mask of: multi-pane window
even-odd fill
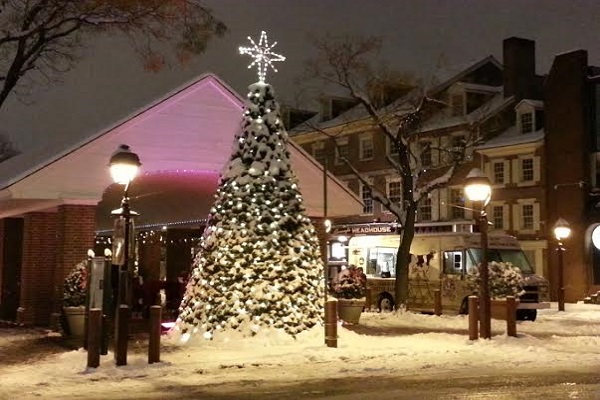
[[[349,151],[349,146],[348,137],[344,137],[340,138],[336,138],[335,164],[341,164],[343,163],[343,159],[348,159]]]
[[[497,163],[493,163],[493,183],[496,184],[504,184],[505,175],[504,164],[503,162],[499,162]]]
[[[320,141],[312,144],[312,154],[315,159],[321,164],[325,164],[326,156],[325,147],[325,143],[324,141]]]
[[[418,145],[420,145],[420,155],[421,163],[423,167],[428,167],[432,165],[432,158],[431,143],[427,142],[422,142]]]
[[[387,186],[387,194],[388,198],[391,202],[395,204],[399,204],[402,200],[402,182],[399,180],[394,180],[392,181],[388,181]]]
[[[454,188],[449,189],[450,211],[450,219],[465,219],[464,199],[462,193],[462,189]]]
[[[418,205],[417,214],[417,220],[420,222],[431,221],[432,219],[432,203],[430,198],[426,197],[422,198],[424,199],[421,199]]]
[[[373,212],[373,201],[371,189],[366,185],[365,184],[361,184],[361,198],[363,202],[363,214],[372,214]]]
[[[359,157],[361,160],[372,159],[374,154],[373,135],[370,133],[360,134],[359,141],[359,148],[360,150]]]
[[[534,229],[534,205],[532,204],[523,204],[521,208],[522,216],[521,214],[522,225],[522,229],[530,230]]]
[[[533,158],[525,158],[521,160],[521,181],[524,182],[530,182],[534,180],[534,165]]]
[[[455,94],[451,96],[451,115],[454,116],[460,116],[464,114],[464,96],[461,94]]]
[[[504,219],[503,206],[494,206],[492,209],[492,222],[495,230],[496,229],[504,229]]]
[[[523,134],[532,132],[533,130],[533,114],[531,113],[524,113],[520,115],[521,131]]]

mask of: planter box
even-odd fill
[[[364,299],[338,299],[338,318],[346,324],[358,324],[359,322],[360,316],[366,303]]]
[[[506,299],[491,299],[491,305],[490,303],[491,313],[491,318],[501,320],[507,320]],[[520,300],[515,300],[515,315],[513,320],[517,319],[516,318],[516,306],[517,308]]]

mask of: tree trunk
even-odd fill
[[[411,206],[407,209],[406,218],[403,224],[402,229],[401,238],[397,254],[396,267],[395,294],[395,309],[400,309],[401,305],[406,305],[408,297],[409,268],[410,258],[410,249],[412,241],[414,237],[414,226],[416,218],[416,204]]]

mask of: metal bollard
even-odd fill
[[[102,328],[102,310],[98,308],[89,309],[89,313],[87,327],[87,368],[98,368],[100,361],[101,334]]]
[[[149,337],[148,360],[149,364],[160,362],[160,355],[161,315],[162,307],[155,305],[150,307],[150,328]]]
[[[325,305],[325,340],[327,347],[332,347],[337,348],[337,301],[327,301]]]
[[[468,296],[468,318],[469,324],[468,328],[469,332],[469,340],[477,340],[479,335],[478,328],[478,320],[479,320],[478,316],[479,312],[478,307],[478,296]]]

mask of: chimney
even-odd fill
[[[523,99],[530,98],[535,98],[535,81],[536,79],[535,72],[536,67],[535,62],[535,41],[521,38],[513,37],[503,40],[503,70],[504,92],[504,97],[515,96],[517,102]]]

